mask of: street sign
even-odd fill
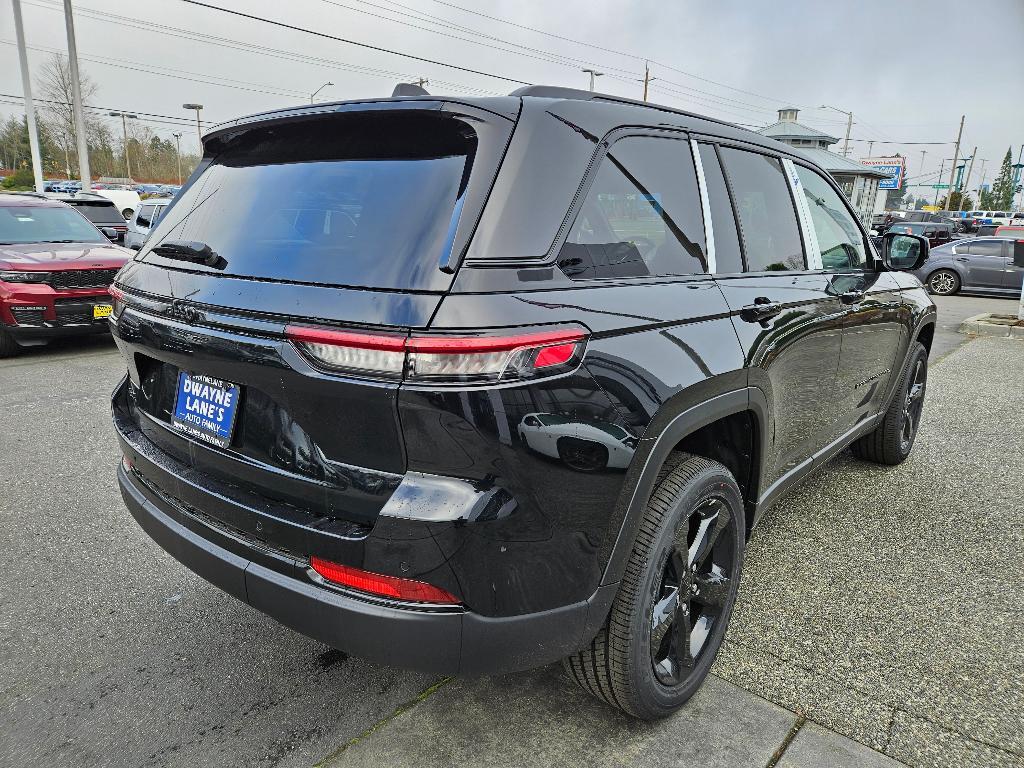
[[[949,184],[934,184],[930,186],[933,189],[947,189],[949,188]]]

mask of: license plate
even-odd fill
[[[112,304],[97,304],[93,306],[93,319],[100,319],[108,317],[112,314]]]
[[[179,375],[176,401],[172,419],[172,426],[185,434],[220,447],[227,447],[230,443],[236,418],[241,390],[239,385],[204,375],[181,371]]]

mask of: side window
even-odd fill
[[[840,196],[819,173],[799,165],[795,167],[810,210],[811,218],[821,255],[823,269],[833,271],[863,268],[867,261],[865,245],[861,232]]]
[[[699,150],[710,206],[714,237],[716,264],[716,271],[720,274],[739,273],[743,271],[742,254],[733,210],[724,176],[714,146],[709,144],[699,144]]]
[[[778,159],[752,152],[724,147],[720,151],[732,192],[742,235],[747,268],[750,272],[799,270],[806,269],[800,233],[788,183]]]
[[[151,226],[155,225],[160,219],[163,213],[167,209],[167,205],[158,205],[153,208],[151,220]]]
[[[980,240],[970,244],[968,252],[972,255],[998,257],[1002,256],[1002,240]]]
[[[151,226],[154,206],[150,205],[149,206],[143,205],[140,208],[136,218],[136,223],[140,226],[147,227]]]
[[[615,143],[602,161],[582,206],[559,253],[558,266],[572,279],[700,274],[707,271],[702,210],[690,146],[685,140],[654,137],[627,137]]]

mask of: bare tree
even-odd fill
[[[37,86],[41,100],[41,120],[59,152],[63,154],[65,169],[70,176],[72,167],[77,168],[76,130],[73,109],[71,70],[67,58],[55,52],[42,67],[37,76]],[[95,115],[86,110],[85,117],[88,144],[95,145],[104,133],[104,125]],[[97,91],[99,86],[80,68],[80,84],[83,103],[90,103]]]

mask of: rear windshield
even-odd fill
[[[168,211],[148,241],[149,248],[171,240],[198,241],[207,245],[220,256],[218,273],[234,276],[343,286],[426,290],[438,287],[439,261],[450,251],[476,148],[476,136],[465,122],[433,113],[391,114],[363,113],[326,117],[253,129],[228,142],[199,178],[195,179]],[[173,263],[148,253],[143,260]],[[194,269],[196,265],[177,262],[176,267]]]
[[[87,202],[77,200],[69,203],[92,222],[100,225],[107,224],[124,224],[125,220],[113,203],[109,201],[105,202]]]

